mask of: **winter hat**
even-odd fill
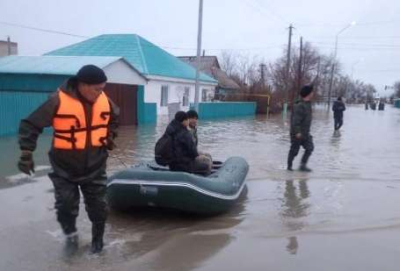
[[[183,111],[178,111],[175,115],[174,119],[179,122],[182,122],[188,119],[187,113],[186,113]]]
[[[78,72],[76,76],[79,82],[91,85],[94,85],[104,83],[108,80],[103,70],[98,67],[94,65],[84,65]]]
[[[312,91],[313,93],[313,86],[311,85],[305,85],[307,86],[303,86],[300,92],[300,96],[303,98],[307,97]]]

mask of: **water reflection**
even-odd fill
[[[310,197],[310,192],[307,185],[307,179],[298,180],[297,184],[294,180],[287,180],[285,183],[285,189],[282,207],[282,211],[281,216],[282,216],[284,225],[288,228],[289,231],[298,231],[305,227],[305,222],[301,218],[308,216],[308,211],[310,204],[305,200]],[[286,247],[287,251],[291,254],[297,254],[299,244],[298,240],[296,236],[289,236],[288,239],[288,243]]]
[[[339,130],[335,130],[333,133],[332,137],[331,138],[331,142],[332,146],[337,147],[341,146],[340,145],[341,139],[341,131]]]
[[[205,217],[193,216],[186,214],[171,211],[149,210],[134,210],[127,212],[112,212],[110,218],[110,223],[112,226],[112,234],[111,238],[115,240],[125,240],[124,244],[120,251],[121,255],[120,259],[124,259],[128,266],[134,265],[138,258],[144,257],[146,268],[153,270],[192,270],[199,266],[210,258],[215,255],[232,241],[235,237],[234,233],[231,229],[238,225],[243,221],[245,212],[247,197],[247,187],[241,196],[238,203],[229,213],[219,216]],[[131,237],[136,234],[136,238]]]

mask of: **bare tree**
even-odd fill
[[[297,46],[292,47],[291,56],[291,61],[289,65],[289,74],[287,74],[287,51],[283,50],[282,55],[273,62],[268,62],[255,56],[252,57],[247,54],[237,54],[227,51],[222,52],[221,57],[221,66],[241,87],[241,93],[247,93],[260,92],[272,93],[272,107],[280,108],[288,95],[289,101],[289,105],[297,99],[301,87],[306,84],[313,84],[316,90],[317,97],[317,101],[324,102],[328,100],[328,92],[331,81],[332,66],[335,65],[331,96],[335,97],[342,96],[346,98],[349,102],[363,102],[372,99],[376,90],[372,85],[357,81],[352,80],[349,76],[343,74],[341,68],[341,63],[334,60],[333,56],[329,56],[321,54],[316,47],[309,43],[305,43],[302,49],[302,54],[300,59],[300,52]],[[263,69],[264,82],[262,84],[260,66],[261,63],[266,63],[265,74]],[[400,97],[400,80],[397,85],[397,96]]]
[[[225,71],[229,76],[232,76],[234,73],[236,69],[237,65],[237,60],[235,55],[230,51],[222,51],[219,62],[221,66],[221,69]]]

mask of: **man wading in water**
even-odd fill
[[[301,160],[300,171],[310,172],[312,170],[307,167],[308,160],[312,153],[314,149],[313,139],[310,133],[310,131],[312,120],[312,106],[311,101],[314,95],[313,86],[304,86],[300,92],[301,100],[294,105],[291,120],[291,127],[290,131],[291,143],[291,147],[289,153],[287,164],[287,170],[292,171],[293,161],[298,154],[301,146],[305,149],[304,155]]]
[[[76,220],[79,211],[80,189],[84,198],[87,212],[92,225],[92,244],[91,249],[94,254],[103,250],[103,238],[107,214],[105,197],[106,191],[106,163],[108,156],[108,150],[112,150],[114,146],[113,140],[116,135],[117,121],[119,110],[103,91],[106,84],[107,78],[103,70],[93,65],[88,65],[81,68],[76,75],[68,80],[43,104],[29,116],[21,121],[19,132],[19,141],[21,152],[21,157],[18,164],[19,170],[29,175],[34,172],[33,151],[35,150],[38,137],[45,127],[53,126],[54,132],[52,147],[49,156],[53,171],[49,176],[53,183],[55,191],[55,206],[57,213],[57,219],[66,237],[66,253],[72,253],[78,248],[78,238],[76,226]]]

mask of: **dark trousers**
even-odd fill
[[[343,123],[343,117],[335,117],[334,120],[334,128],[335,130],[339,130],[342,127]]]
[[[107,217],[107,206],[105,197],[106,195],[106,176],[102,176],[94,180],[76,182],[72,182],[53,173],[52,172],[49,176],[53,183],[55,191],[55,207],[58,221],[60,224],[65,234],[70,234],[77,231],[75,224],[79,211],[80,194],[79,190],[81,191],[84,198],[85,205],[90,221],[94,224],[104,224]]]
[[[313,139],[311,135],[309,135],[301,139],[296,139],[295,135],[291,135],[291,145],[288,158],[288,167],[292,169],[293,160],[298,154],[301,146],[302,147],[306,150],[305,151],[301,160],[301,165],[306,165],[308,161],[308,160],[312,153],[314,149]]]

